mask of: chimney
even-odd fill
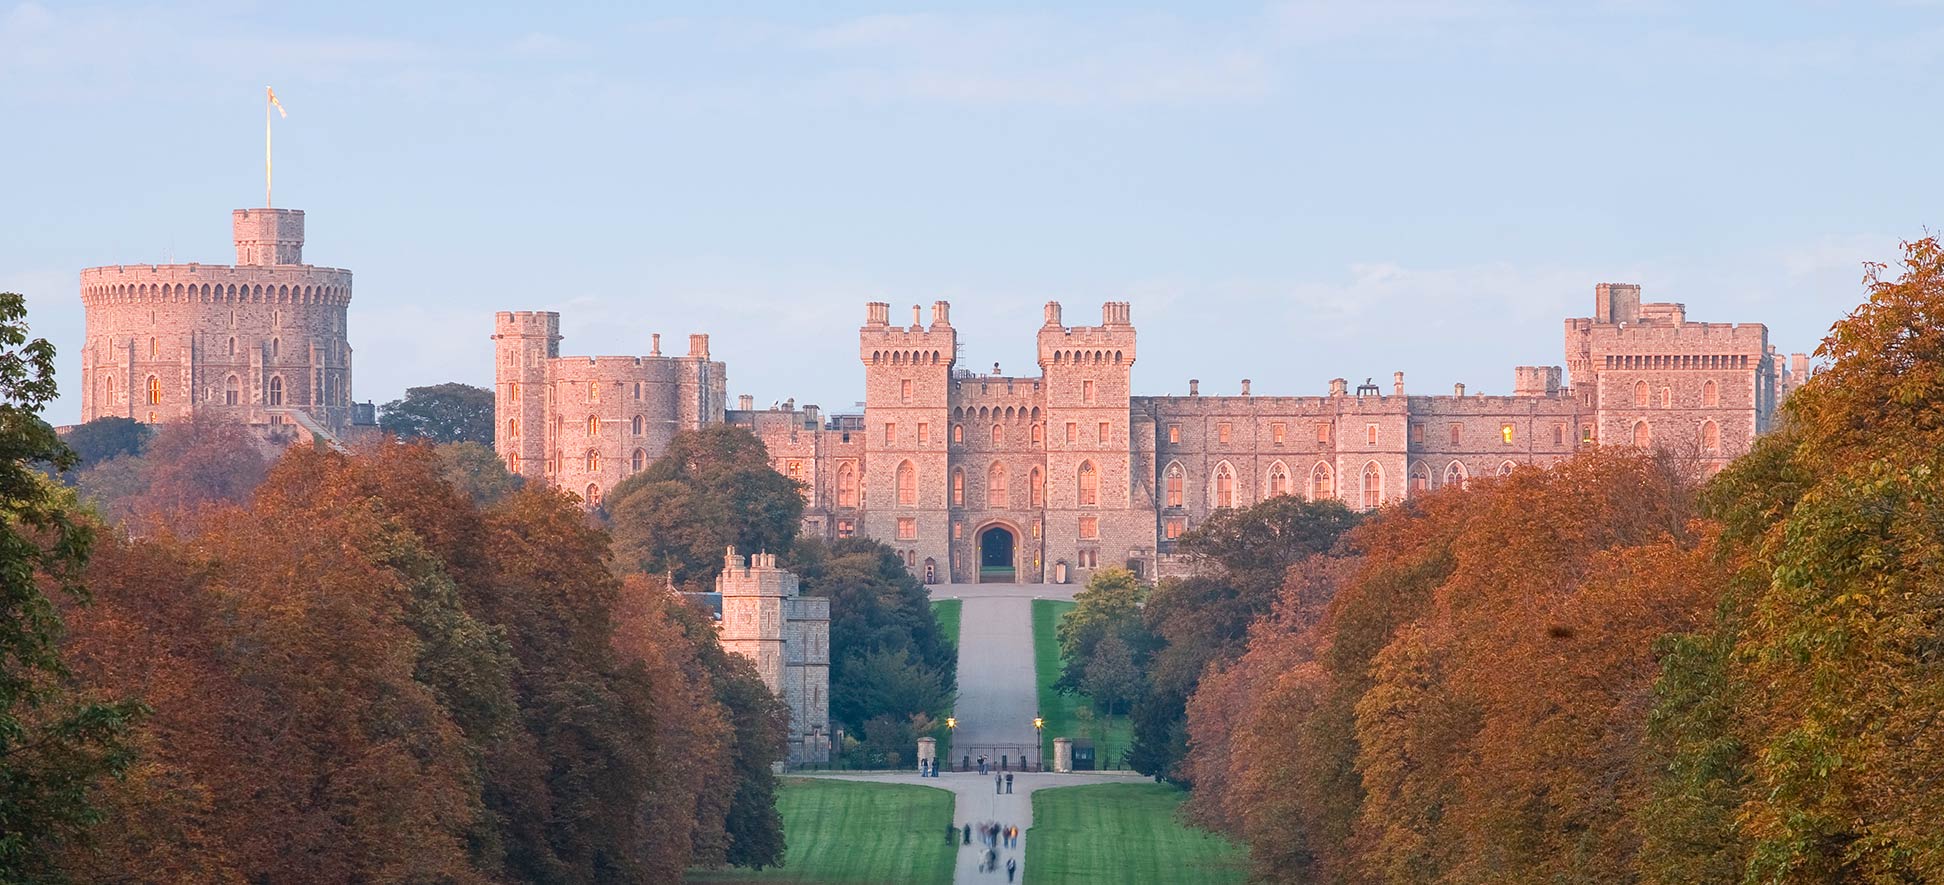
[[[709,336],[705,334],[690,334],[689,339],[689,358],[709,359]]]
[[[867,307],[867,325],[876,326],[888,326],[888,303],[880,302],[868,302]]]
[[[1251,395],[1251,383],[1250,379],[1241,379],[1241,395],[1246,397]]]
[[[1125,326],[1130,324],[1130,305],[1126,302],[1108,302],[1103,304],[1103,326]]]
[[[1461,398],[1465,396],[1465,386],[1462,382],[1454,384],[1454,389],[1453,396]]]
[[[1199,395],[1199,383],[1198,379],[1190,379],[1188,383],[1189,385],[1189,396],[1194,397]]]
[[[1044,326],[1061,326],[1062,324],[1060,303],[1056,301],[1048,301],[1044,309]]]
[[[661,344],[660,346],[661,336],[658,332],[651,335],[651,356],[661,356]]]
[[[950,327],[949,313],[950,307],[949,302],[942,300],[934,302],[932,309],[933,326]]]
[[[1404,379],[1404,374],[1401,370],[1394,373],[1393,381],[1394,395],[1401,396],[1405,396]]]
[[[753,395],[743,394],[738,397],[738,409],[742,411],[753,411],[754,407],[754,402]]]
[[[912,304],[913,320],[910,328],[914,331],[918,331],[922,329],[922,305]]]
[[[1347,380],[1342,378],[1331,379],[1329,388],[1331,397],[1341,397],[1347,395]]]

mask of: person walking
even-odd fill
[[[1016,859],[1008,858],[1006,864],[1007,880],[1009,883],[1014,881],[1017,870],[1017,863]]]

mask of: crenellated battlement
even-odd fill
[[[352,274],[350,270],[309,266],[273,267],[244,267],[190,263],[158,265],[114,265],[84,269],[80,275],[80,294],[85,307],[130,304],[245,302],[348,306],[352,290]]]
[[[1107,364],[1131,366],[1135,359],[1136,334],[1131,322],[1131,308],[1127,302],[1109,302],[1103,305],[1103,323],[1099,326],[1060,326],[1062,308],[1058,302],[1049,302],[1046,307],[1046,323],[1040,328],[1037,338],[1039,363],[1043,369],[1051,366],[1081,364]]]

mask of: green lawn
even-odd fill
[[[934,616],[945,638],[956,648],[959,642],[962,608],[962,599],[939,599],[931,602]],[[941,728],[936,735],[938,742],[937,750],[939,759],[948,761],[951,757],[951,734],[949,730]],[[952,711],[948,710],[945,715],[950,716]]]
[[[1246,850],[1220,836],[1188,827],[1177,820],[1176,809],[1187,794],[1169,785],[1150,783],[1115,783],[1041,790],[1032,795],[1034,825],[1027,832],[1028,868],[1034,885],[1192,881],[1200,885],[1221,885],[1246,881]]]
[[[719,883],[941,883],[952,880],[956,846],[946,844],[946,829],[953,821],[954,799],[948,791],[929,787],[793,778],[784,780],[777,798],[788,844],[784,867],[762,870],[691,871],[687,881]]]
[[[1066,695],[1055,691],[1051,686],[1059,678],[1061,662],[1056,630],[1059,618],[1075,607],[1075,603],[1041,599],[1032,602],[1032,619],[1040,715],[1046,720],[1042,735],[1042,752],[1049,765],[1054,757],[1052,741],[1058,737],[1093,739],[1096,750],[1096,765],[1100,768],[1122,768],[1121,755],[1131,744],[1131,725],[1126,716],[1101,717],[1096,715],[1088,698],[1083,695]]]

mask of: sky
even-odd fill
[[[1136,394],[1235,393],[1246,377],[1257,394],[1322,395],[1332,377],[1388,382],[1401,369],[1412,392],[1511,392],[1513,365],[1562,363],[1562,319],[1590,314],[1596,282],[1639,282],[1646,300],[1685,302],[1691,320],[1765,323],[1782,351],[1807,351],[1863,297],[1862,268],[1943,224],[1944,0],[1737,3],[1385,0],[1153,4],[938,3],[909,8],[853,3],[286,3],[80,4],[0,0],[0,288],[27,294],[33,331],[58,345],[66,394],[46,415],[59,424],[78,416],[79,269],[105,264],[233,261],[228,211],[261,204],[263,86],[273,85],[290,115],[276,125],[276,205],[307,210],[306,261],[353,270],[354,395],[384,403],[411,387],[455,380],[490,386],[494,311],[559,310],[566,354],[644,354],[657,331],[679,352],[690,332],[707,332],[735,393],[847,411],[863,394],[855,337],[868,301],[953,305],[963,368],[1031,376],[1041,303],[1061,300],[1068,324],[1096,324],[1102,301],[1129,301],[1140,338]]]

